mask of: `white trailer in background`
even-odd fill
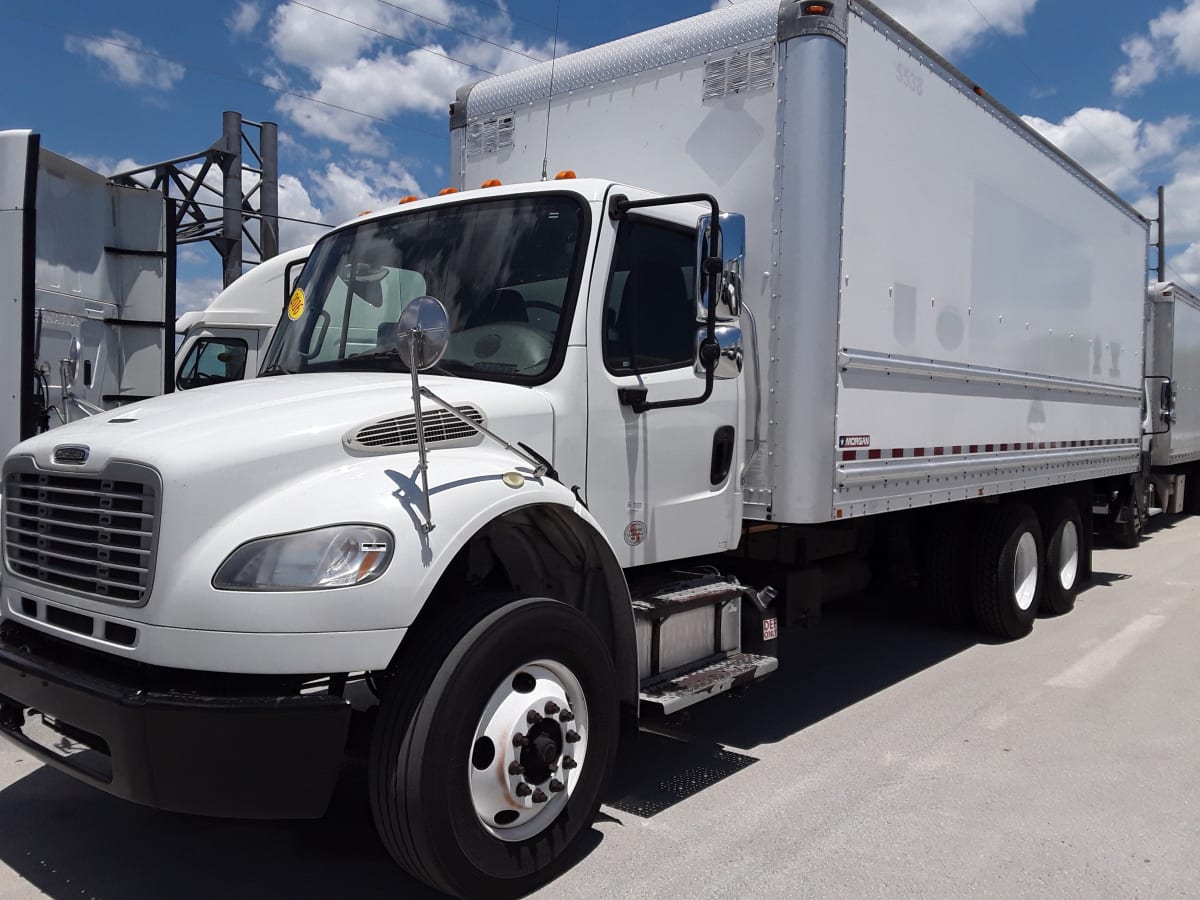
[[[162,193],[114,185],[101,175],[41,147],[38,134],[23,130],[0,132],[0,283],[6,291],[0,310],[0,445],[4,451],[37,432],[106,409],[170,391],[172,379],[172,348],[167,338],[174,315],[174,230]]]
[[[272,333],[282,314],[292,287],[312,249],[311,244],[278,255],[255,266],[222,292],[204,309],[185,313],[176,320],[175,332],[181,341],[176,353],[176,389],[184,390],[255,377],[258,372]]]
[[[1177,284],[1159,282],[1149,290],[1146,341],[1146,380],[1147,412],[1146,431],[1150,438],[1149,462],[1156,499],[1155,507],[1168,512],[1200,512],[1200,354],[1200,299]]]
[[[463,89],[450,114],[457,191],[346,222],[315,244],[256,379],[150,401],[21,443],[4,462],[4,582],[0,599],[0,731],[42,759],[119,797],[175,811],[252,817],[321,815],[329,801],[355,717],[365,725],[371,807],[384,846],[414,876],[458,897],[522,896],[558,871],[595,817],[623,728],[643,713],[671,713],[762,677],[778,665],[778,628],[874,577],[918,572],[918,597],[1003,639],[1028,634],[1038,611],[1066,613],[1089,574],[1093,510],[1101,498],[1117,523],[1142,471],[1146,220],[866,0],[749,1]],[[95,753],[64,760],[24,730],[32,709]],[[99,495],[102,513],[73,501]]]

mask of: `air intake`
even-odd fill
[[[417,446],[417,431],[415,413],[380,420],[361,427],[344,438],[345,447],[353,451],[367,453],[388,453],[415,450]],[[422,418],[424,426],[426,445],[431,446],[470,446],[480,443],[482,439],[481,433],[442,409],[423,410]],[[484,426],[485,420],[483,413],[473,405],[456,406],[457,411],[470,420]]]

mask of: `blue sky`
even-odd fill
[[[239,110],[247,119],[277,121],[281,130],[281,212],[298,218],[333,223],[411,193],[427,195],[446,185],[449,150],[446,110],[457,85],[551,56],[557,13],[559,53],[586,47],[712,9],[714,0],[608,0],[589,3],[549,0],[211,0],[206,4],[156,0],[1,0],[0,13],[0,128],[30,128],[42,134],[43,145],[106,173],[200,151],[220,137],[222,110]],[[1168,232],[1175,277],[1200,286],[1200,0],[1154,0],[1134,4],[1092,0],[877,0],[887,10],[1143,211],[1157,184],[1168,184]],[[220,288],[216,254],[206,245],[191,245],[180,254],[180,306],[200,305]],[[285,223],[281,236],[286,247],[310,240],[319,231]]]

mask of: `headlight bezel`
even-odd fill
[[[348,522],[264,535],[244,541],[225,557],[211,577],[212,588],[224,592],[275,593],[302,593],[331,591],[363,586],[379,579],[388,569],[395,554],[396,540],[390,529],[376,523]],[[335,580],[331,583],[323,583],[319,577],[307,583],[288,583],[278,580],[252,580],[246,577],[248,567],[254,577],[280,578],[280,557],[289,550],[307,540],[319,548],[322,536],[326,534],[324,554],[311,564],[311,573],[319,575],[319,566],[333,550],[337,537],[342,537],[342,547],[355,531],[361,532],[359,536],[375,539],[359,541],[357,552],[372,558],[360,560],[356,566],[345,568],[346,573],[357,572],[357,577],[350,581]],[[330,572],[332,564],[323,571]]]

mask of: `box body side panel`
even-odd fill
[[[834,518],[1136,470],[1140,436],[1146,224],[1068,167],[882,22],[860,13],[850,18],[843,270],[841,283]]]

